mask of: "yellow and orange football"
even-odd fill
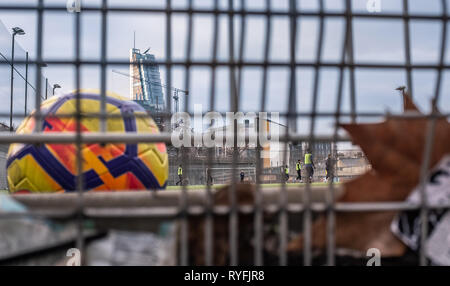
[[[130,190],[161,189],[166,187],[168,176],[168,158],[165,143],[145,143],[109,144],[83,144],[81,149],[83,160],[83,185],[85,190]],[[10,146],[7,158],[7,177],[10,192],[60,192],[76,190],[76,144],[15,144]],[[108,114],[118,115],[106,120],[106,127],[108,132],[121,133],[159,133],[158,128],[153,120],[140,105],[117,95],[108,92],[106,98],[106,110]],[[76,117],[66,115],[75,114],[76,110],[76,96],[74,92],[65,95],[51,98],[43,102],[40,110],[45,117],[38,129],[45,133],[76,132]],[[94,113],[99,113],[101,104],[99,92],[91,91],[80,91],[81,114]],[[81,124],[81,132],[100,132],[100,119],[92,116],[82,117]],[[17,134],[26,134],[34,132],[36,122],[32,115],[26,118],[17,129]],[[134,114],[141,116],[128,116]]]

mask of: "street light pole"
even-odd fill
[[[25,74],[25,113],[25,117],[27,114],[27,98],[28,82],[28,67],[29,55],[27,51],[26,53],[26,57]]]
[[[45,85],[45,99],[49,98],[48,97],[48,78],[46,78]]]
[[[10,125],[9,123],[10,128],[10,132],[14,131],[13,130],[12,122],[13,112],[13,93],[14,75],[14,47],[15,37],[16,33],[13,33],[12,40],[12,46],[11,65],[11,73],[10,80],[11,84],[10,91]]]
[[[45,94],[44,98],[47,99],[47,94],[48,90],[47,92],[48,86],[48,80],[49,79],[45,78]],[[37,65],[41,67],[41,74],[42,72],[42,68],[44,68],[48,66],[46,63],[41,63]],[[43,91],[42,87],[41,90],[42,91]],[[39,97],[40,95],[42,99],[42,97],[40,94]]]
[[[20,35],[24,35],[25,34],[24,30],[18,27],[15,27],[11,30],[13,30],[12,39],[12,49],[11,54],[12,52],[11,59],[11,86],[10,91],[11,89],[10,100],[10,132],[14,131],[13,130],[12,122],[13,114],[13,94],[14,74],[14,56],[15,38],[16,34]]]
[[[13,90],[14,72],[14,47],[15,37],[16,33],[13,33],[12,40],[12,46],[11,65],[11,74],[10,79],[11,83],[10,92],[10,132],[14,131],[13,130],[12,123],[13,103]]]
[[[55,89],[60,88],[62,87],[58,84],[54,84],[53,87],[53,97],[55,94]]]

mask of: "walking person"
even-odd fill
[[[287,164],[285,167],[285,179],[287,183],[289,179],[289,168]]]
[[[298,162],[296,164],[297,178],[295,179],[301,182],[302,181],[301,176],[301,160],[298,160]]]
[[[307,180],[309,180],[309,182],[312,182],[315,166],[313,161],[313,157],[309,148],[305,154],[305,156],[304,165],[307,172]]]
[[[245,174],[243,170],[241,170],[240,175],[240,182],[244,182],[244,180]]]
[[[183,171],[181,163],[178,167],[178,172],[177,172],[179,179],[179,180],[176,184],[176,185],[180,185],[178,184],[182,185],[183,179]]]

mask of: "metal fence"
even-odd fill
[[[194,8],[190,0],[187,8],[172,8],[172,1],[167,0],[164,8],[121,6],[109,6],[107,0],[101,0],[101,6],[82,6],[83,13],[101,13],[101,57],[95,60],[85,60],[80,57],[80,13],[74,13],[75,23],[75,59],[49,60],[43,59],[43,22],[46,11],[67,13],[65,5],[57,6],[44,5],[44,0],[39,0],[37,5],[22,6],[15,3],[10,5],[0,4],[0,11],[35,11],[37,15],[37,56],[28,63],[36,66],[36,77],[41,76],[43,62],[56,65],[73,65],[76,70],[75,85],[80,88],[81,66],[97,66],[101,68],[101,94],[104,101],[106,86],[106,68],[110,65],[129,65],[129,61],[107,60],[107,19],[109,15],[124,13],[141,13],[149,16],[162,15],[166,18],[165,37],[166,58],[158,63],[166,67],[166,103],[171,111],[170,88],[173,79],[170,70],[176,67],[186,68],[184,90],[189,90],[190,69],[200,66],[211,68],[210,110],[214,110],[217,101],[215,89],[217,67],[227,67],[230,73],[229,90],[230,111],[239,112],[239,98],[243,96],[241,86],[241,70],[246,67],[259,67],[263,69],[262,78],[260,110],[267,111],[267,84],[268,69],[272,67],[284,67],[289,69],[290,81],[288,93],[287,122],[288,126],[293,126],[296,117],[310,118],[310,132],[306,136],[291,130],[279,138],[284,142],[312,142],[316,140],[336,142],[349,139],[339,136],[337,124],[344,118],[356,119],[372,116],[385,116],[374,112],[362,113],[356,111],[355,69],[398,69],[406,71],[408,88],[412,91],[412,70],[432,69],[437,71],[434,96],[435,103],[441,98],[442,73],[450,68],[444,61],[446,46],[447,24],[449,20],[446,0],[441,1],[442,15],[410,14],[407,0],[402,1],[403,13],[375,13],[353,12],[350,0],[344,1],[345,9],[342,13],[324,11],[323,1],[319,1],[319,12],[299,11],[296,1],[289,1],[289,11],[279,11],[271,8],[272,2],[267,0],[265,10],[246,10],[245,0],[240,1],[239,9],[235,8],[235,1],[228,0],[226,9],[219,5],[219,1],[213,1],[214,8]],[[406,61],[402,63],[375,63],[354,61],[353,20],[362,19],[397,19],[403,21]],[[431,154],[437,116],[433,109],[428,115],[403,116],[409,118],[423,117],[429,120],[425,147],[423,151],[423,162],[420,182],[423,201],[419,206],[395,202],[371,203],[333,203],[336,185],[329,183],[327,200],[319,210],[327,216],[327,264],[335,265],[335,212],[352,212],[419,209],[423,219],[433,207],[426,204],[424,186]],[[176,203],[164,211],[156,207],[152,211],[138,216],[153,217],[168,213],[179,219],[180,227],[179,247],[180,251],[179,265],[188,265],[188,218],[193,213],[204,216],[206,229],[204,243],[206,265],[211,265],[213,261],[213,222],[219,212],[213,205],[213,190],[207,186],[204,193],[205,200],[200,209],[193,210],[189,204],[189,190],[184,187],[176,196]],[[133,134],[119,135],[105,132],[86,134],[81,134],[78,123],[78,132],[74,134],[35,134],[23,135],[0,134],[0,143],[5,144],[16,142],[29,143],[42,143],[55,142],[76,144],[78,173],[81,174],[82,164],[80,147],[83,143],[126,142],[165,142],[170,144],[171,136],[166,129],[161,135]],[[288,214],[302,215],[302,230],[304,237],[303,265],[310,265],[312,260],[311,233],[313,214],[311,187],[307,183],[302,203],[295,205],[289,200],[287,187],[283,184],[277,191],[278,201],[275,205],[279,228],[279,265],[287,265]],[[433,21],[441,24],[439,63],[412,64],[411,59],[410,20]],[[193,60],[192,55],[193,16],[206,14],[214,16],[212,61]],[[319,35],[315,61],[302,61],[297,59],[297,18],[319,18]],[[260,16],[266,18],[264,49],[264,59],[260,61],[247,61],[242,58],[247,34],[245,18],[250,16]],[[329,18],[345,19],[345,34],[339,61],[322,61],[324,21]],[[340,74],[336,90],[337,100],[334,112],[323,113],[316,110],[318,94],[319,71],[323,68],[336,68]],[[263,265],[263,191],[260,185],[261,161],[257,153],[256,161],[256,198],[250,210],[254,215],[253,223],[255,236],[254,265]],[[227,214],[229,219],[229,264],[239,265],[238,234],[238,218],[241,208],[237,207],[237,181],[232,179],[229,191],[229,205],[219,210],[221,214]],[[287,17],[289,21],[289,62],[274,61],[269,59],[272,20],[276,17]],[[309,112],[297,112],[295,103],[296,91],[296,71],[297,67],[310,67],[314,69],[313,107]],[[186,60],[174,60],[172,56],[172,36],[173,30],[172,17],[179,14],[188,16]],[[78,175],[77,184],[78,196],[73,214],[79,222],[77,246],[83,253],[84,247],[84,238],[81,225],[85,219],[96,215],[86,210],[82,178]],[[220,15],[228,18],[229,60],[218,60],[218,21]],[[318,138],[315,134],[317,120],[324,117],[332,117],[336,123],[333,135]],[[341,108],[344,79],[344,73],[348,70],[349,77],[351,112],[343,112]],[[231,178],[238,178],[238,154],[234,152]],[[420,252],[420,264],[426,265],[423,243]],[[104,103],[100,114],[93,114],[104,120],[107,116]],[[426,224],[422,224],[422,241],[426,241],[427,233]],[[240,35],[235,36],[235,19],[239,19]],[[44,87],[37,79],[36,88],[38,95]],[[35,105],[40,107],[41,97],[35,97]],[[239,46],[238,53],[233,48],[238,37]],[[38,110],[35,115],[38,122],[42,119]],[[79,122],[82,115],[78,112],[75,116]],[[207,162],[211,168],[212,152]],[[133,213],[128,213],[127,217],[133,217]],[[439,115],[447,118],[449,114]],[[19,64],[26,63],[20,59]],[[6,60],[0,62],[7,65]],[[77,111],[81,110],[78,103]]]

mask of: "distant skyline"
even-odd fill
[[[120,73],[117,71],[113,70],[113,73],[129,77],[129,98],[135,100],[143,100],[148,101],[149,106],[155,110],[164,110],[165,106],[165,99],[163,96],[163,87],[159,70],[159,66],[155,62],[156,60],[154,55],[149,52],[150,48],[144,51],[142,51],[136,48],[132,48],[130,51],[130,63],[137,63],[137,65],[129,65],[129,73]]]
[[[129,13],[125,14],[109,13],[107,23],[108,37],[106,58],[127,61],[133,44],[133,32],[136,31],[136,47],[143,50],[150,47],[157,60],[165,60],[165,15],[159,14]],[[353,23],[355,62],[384,62],[404,63],[403,24],[401,20],[379,20],[355,19]],[[388,110],[395,113],[401,111],[401,98],[394,89],[400,85],[406,85],[406,74],[404,70],[385,69],[381,70],[357,69],[355,73],[356,85],[356,103],[357,111],[383,112]],[[74,17],[72,13],[46,12],[44,16],[44,59],[74,59]],[[438,20],[432,22],[416,20],[410,22],[412,63],[437,63],[440,50],[441,24]],[[22,12],[0,11],[0,19],[8,29],[15,26],[22,27],[28,34],[17,38],[21,46],[30,52],[30,57],[34,58],[36,54],[36,12]],[[271,68],[269,72],[267,106],[268,111],[286,112],[288,106],[289,68]],[[196,60],[211,60],[214,18],[210,15],[194,16],[192,58]],[[297,20],[297,60],[314,61],[316,56],[319,19],[304,17]],[[81,11],[82,30],[81,55],[84,59],[100,59],[100,14]],[[265,34],[265,17],[247,16],[244,60],[261,61],[263,57]],[[243,84],[240,111],[259,110],[260,103],[262,70],[258,68],[245,68],[243,72]],[[337,92],[338,69],[334,68],[321,68],[317,106],[319,112],[334,112]],[[325,33],[322,60],[330,62],[339,61],[342,47],[344,20],[340,18],[330,18],[325,21]],[[272,35],[270,60],[289,61],[289,18],[275,16],[272,20]],[[203,67],[192,67],[191,74],[189,109],[193,110],[194,103],[202,103],[206,109],[209,105],[211,69]],[[429,111],[435,85],[436,70],[414,70],[413,75],[413,91],[415,99],[422,110]],[[297,112],[307,112],[311,110],[314,75],[314,68],[297,68]],[[175,14],[172,18],[172,55],[174,59],[185,60],[187,25],[187,16]],[[61,92],[67,92],[75,87],[75,68],[70,66],[50,66],[44,70],[46,76],[63,87]],[[226,111],[230,110],[228,73],[226,68],[218,68],[216,84],[216,111]],[[129,73],[129,66],[107,66],[107,89],[128,97],[129,91],[129,79],[111,72],[115,69]],[[409,0],[410,13],[422,13],[441,14],[440,0]],[[219,42],[218,57],[222,60],[228,60],[228,18],[224,15],[219,18]],[[100,67],[81,67],[83,88],[100,88]],[[444,71],[439,106],[444,112],[450,112],[450,71]],[[141,6],[147,3],[157,7],[164,7],[166,1],[108,0],[111,6],[130,5]],[[382,13],[401,12],[402,0],[382,0]],[[329,134],[333,129],[331,117],[317,120],[316,134]],[[184,68],[173,68],[172,86],[184,89]],[[350,111],[348,79],[346,74],[342,110]],[[341,11],[343,1],[327,0],[325,5],[327,11]],[[304,10],[317,10],[317,1],[297,1],[297,6]],[[240,18],[235,16],[235,55],[238,55],[240,24]],[[248,9],[265,9],[265,0],[247,0]],[[309,130],[309,119],[302,118],[298,120],[299,132],[307,134]],[[365,11],[366,0],[352,0],[353,11]],[[195,0],[194,7],[211,9],[213,1]],[[272,1],[273,9],[282,10],[288,8],[288,1]],[[65,0],[45,0],[48,5],[65,5]],[[188,1],[172,0],[173,6],[183,8]],[[160,66],[162,82],[166,83],[166,67]],[[450,46],[450,24],[447,22],[447,46]],[[82,2],[86,5],[99,5],[100,0]],[[228,1],[220,1],[220,7],[226,10]],[[21,0],[25,4],[35,4],[37,0]],[[447,47],[446,63],[450,63],[450,53]],[[180,109],[184,110],[184,101],[182,97]],[[239,10],[239,1],[234,1]],[[16,1],[8,2],[17,5]]]

